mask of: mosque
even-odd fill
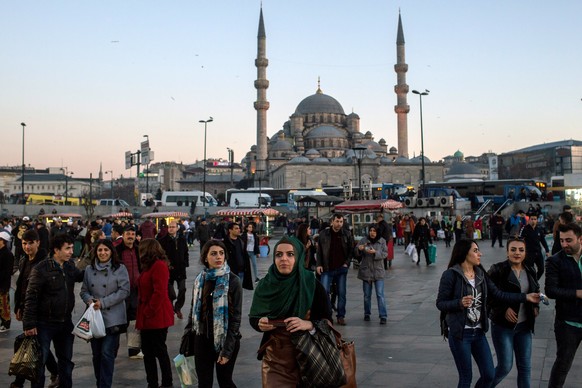
[[[396,43],[397,62],[394,68],[397,75],[397,83],[394,88],[398,101],[394,108],[397,118],[397,148],[389,145],[383,137],[376,141],[372,132],[361,133],[360,128],[360,117],[355,113],[346,114],[341,104],[333,97],[324,93],[319,83],[316,92],[301,101],[289,118],[275,134],[268,137],[266,125],[268,108],[267,91],[269,84],[267,77],[266,35],[262,9],[259,18],[257,56],[255,63],[257,70],[255,85],[257,96],[254,106],[257,113],[257,142],[245,156],[243,163],[246,167],[246,179],[255,180],[255,186],[261,185],[276,188],[319,188],[329,186],[358,186],[359,174],[363,186],[372,183],[392,182],[417,186],[421,179],[421,156],[409,158],[407,116],[410,109],[407,103],[408,86],[406,82],[405,43],[401,17],[399,14]],[[425,157],[426,181],[444,181],[444,163],[433,163]]]

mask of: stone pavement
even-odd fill
[[[385,293],[388,305],[388,324],[380,326],[374,297],[372,301],[373,320],[367,323],[363,319],[363,295],[361,283],[356,277],[357,271],[351,269],[348,276],[347,325],[339,328],[345,338],[355,340],[357,355],[357,379],[360,387],[455,387],[457,383],[457,373],[448,345],[441,337],[435,301],[440,277],[448,262],[451,248],[445,248],[444,243],[438,242],[438,264],[429,266],[415,266],[403,252],[403,247],[396,247],[396,257],[385,279]],[[552,300],[550,307],[542,305],[533,343],[532,368],[532,387],[546,387],[555,355],[555,343],[553,329],[554,304]],[[241,350],[236,363],[234,379],[239,388],[261,387],[260,368],[261,364],[255,357],[262,336],[250,327],[247,316],[252,298],[252,292],[244,291]],[[114,387],[146,387],[143,361],[127,359],[126,339],[122,337],[120,352],[116,362]],[[94,386],[90,345],[76,338],[74,348],[74,387]],[[12,379],[7,374],[14,338],[20,332],[21,323],[13,320],[12,330],[0,335],[0,387],[7,387]],[[505,259],[505,248],[491,248],[489,240],[479,244],[483,252],[483,265],[488,269],[491,264]],[[185,320],[176,320],[174,326],[170,329],[167,342],[171,357],[176,356]],[[582,349],[577,355],[566,382],[567,387],[582,387]],[[198,262],[199,248],[196,244],[191,250],[191,265],[188,270],[188,283],[187,304],[190,304],[193,279],[200,269]],[[499,387],[516,387],[516,367]],[[271,263],[271,259],[259,258],[259,276],[263,275]],[[79,298],[74,316],[79,317],[83,309]],[[174,385],[179,388],[179,380],[174,372]],[[478,371],[474,368],[473,384],[477,381]]]

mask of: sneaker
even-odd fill
[[[134,355],[128,357],[131,359],[143,359],[144,356],[142,352],[140,350],[140,352]]]
[[[365,321],[370,321],[370,315],[365,315],[364,320]]]
[[[387,319],[385,318],[381,318],[380,320],[380,324],[385,324],[387,323]]]
[[[2,325],[1,327],[0,325],[0,333],[3,333],[9,330],[10,330],[10,329]]]

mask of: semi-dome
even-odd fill
[[[280,139],[276,143],[271,146],[270,150],[273,151],[283,151],[290,150],[293,148],[292,144],[288,141]]]
[[[411,160],[401,155],[396,158],[395,163],[404,164],[410,164],[412,163]]]
[[[323,138],[345,138],[345,134],[337,128],[333,126],[325,125],[321,125],[311,130],[305,137],[306,139]]]
[[[296,109],[295,113],[302,115],[318,113],[327,113],[338,114],[345,115],[343,108],[339,102],[334,98],[328,95],[322,93],[319,88],[318,91],[313,95],[307,97],[300,102]]]
[[[321,153],[317,150],[312,148],[313,149],[309,149],[305,154],[307,156],[315,155],[319,156],[320,154]]]
[[[386,157],[382,157],[380,160],[380,163],[383,165],[391,165],[392,163],[392,159]]]
[[[374,151],[375,152],[384,152],[384,150],[382,146],[378,143],[372,140],[371,140],[364,143],[362,144],[370,150]]]

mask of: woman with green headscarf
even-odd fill
[[[315,331],[313,322],[324,319],[333,320],[329,300],[324,288],[316,279],[314,273],[304,268],[303,263],[305,254],[303,244],[294,237],[283,237],[276,245],[274,249],[273,263],[270,267],[267,274],[258,284],[255,290],[249,316],[251,325],[256,331],[264,332],[257,358],[262,359],[262,387],[296,387],[300,381],[300,371],[296,359],[297,350],[291,341],[291,334],[300,331]]]

